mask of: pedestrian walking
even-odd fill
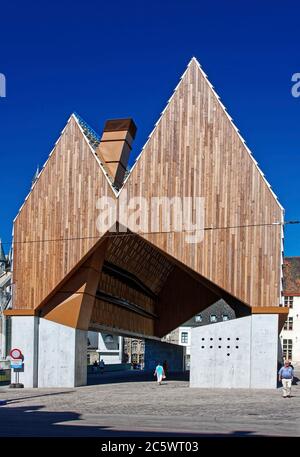
[[[286,360],[283,367],[281,367],[278,373],[279,379],[282,383],[283,394],[283,398],[291,398],[291,390],[292,382],[294,375],[294,371],[290,364],[289,360]]]
[[[103,359],[101,359],[99,365],[100,369],[100,373],[102,374],[104,373],[105,363]]]
[[[155,369],[154,376],[156,376],[158,385],[161,385],[162,380],[165,376],[163,366],[159,363],[158,363]]]

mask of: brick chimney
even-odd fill
[[[113,180],[113,184],[118,188],[122,186],[131,150],[132,143],[135,137],[137,128],[134,122],[131,118],[126,119],[121,119],[107,120],[104,127],[102,137],[96,151],[100,158],[104,161],[109,172]]]

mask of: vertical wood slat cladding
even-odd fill
[[[165,256],[141,238],[132,235],[111,238],[106,254],[106,260],[132,274],[137,278],[155,294],[160,293],[166,282],[174,267]],[[91,328],[93,328],[93,324],[103,325],[106,327],[110,327],[118,331],[118,329],[125,330],[138,334],[148,336],[154,335],[154,327],[156,319],[152,317],[145,317],[131,311],[106,302],[102,300],[96,299],[91,319]],[[117,279],[102,272],[99,282],[99,289],[116,297],[122,298],[136,305],[153,314],[160,313],[160,309],[157,306],[157,300],[149,297],[129,286],[125,283]]]
[[[14,295],[14,308],[36,308],[90,250],[97,242],[97,238],[58,241],[52,242],[18,243],[33,240],[56,240],[61,238],[100,237],[96,229],[96,199],[104,195],[113,197],[113,193],[108,182],[99,166],[75,120],[71,117],[60,139],[56,145],[46,165],[17,218],[14,225],[14,265],[13,280],[15,284]]]
[[[155,313],[155,301],[149,297],[146,296],[140,292],[135,290],[118,280],[102,272],[99,284],[99,288],[100,290],[112,295],[126,300],[130,302],[138,305],[143,308],[143,309],[152,313]]]
[[[163,286],[169,274],[173,267],[169,260],[161,253],[140,237],[130,234],[127,236],[113,237],[106,254],[106,260],[124,269],[138,277],[153,293],[158,294]]]
[[[227,227],[278,222],[282,221],[282,210],[243,144],[229,119],[217,100],[208,83],[194,59],[189,66],[182,80],[125,184],[129,199],[139,194],[149,199],[153,196],[197,196],[205,198],[205,227]],[[280,298],[281,264],[281,226],[237,228],[205,231],[203,243],[195,244],[187,244],[183,233],[156,234],[142,235],[149,241],[241,300],[252,306],[275,306],[279,304]]]
[[[241,225],[280,222],[282,218],[282,210],[260,173],[194,60],[190,64],[183,78],[132,172],[121,191],[127,191],[129,197],[142,196],[149,200],[153,196],[184,197],[188,196],[205,197],[205,227],[230,227]],[[33,309],[39,306],[91,250],[100,237],[96,227],[97,216],[96,201],[100,196],[116,197],[74,118],[72,116],[14,224],[14,265],[13,280],[15,284],[13,308],[18,309]],[[198,244],[186,244],[185,233],[162,233],[143,235],[150,243],[237,298],[252,306],[272,306],[279,305],[281,273],[281,226],[235,228],[205,231],[203,241]],[[116,240],[115,250],[109,252],[116,263],[124,255],[120,266],[124,266],[124,259],[130,263],[141,279],[147,283],[148,273],[141,265],[145,259],[131,244],[129,236],[127,252],[121,241]],[[152,274],[154,290],[159,290],[170,272],[164,260],[157,254],[161,266],[156,277]],[[98,319],[100,309],[109,317],[111,313],[125,317],[134,314],[97,300]],[[139,316],[144,333],[153,334],[153,322]],[[64,239],[79,237],[85,239],[69,240]],[[136,325],[132,316],[132,329]],[[33,243],[23,243],[31,240],[38,241]],[[62,240],[46,242],[41,240]]]
[[[137,314],[126,309],[123,309],[110,303],[97,299],[92,314],[90,328],[93,329],[93,324],[100,325],[104,324],[105,326],[115,330],[116,332],[119,330],[127,330],[125,331],[141,334],[147,336],[151,336],[155,335],[154,330],[154,320]]]

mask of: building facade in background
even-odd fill
[[[99,362],[102,358],[106,365],[117,364],[121,364],[123,360],[123,337],[109,333],[105,333],[88,331],[87,350],[87,364],[92,366],[95,361]]]
[[[215,303],[206,309],[201,313],[197,314],[190,319],[181,326],[166,336],[163,340],[167,342],[180,345],[186,347],[185,358],[185,369],[190,370],[191,344],[192,329],[196,327],[222,322],[230,320],[237,318],[235,312],[222,298]]]
[[[9,353],[10,349],[11,333],[11,318],[4,315],[4,311],[5,311],[11,308],[12,288],[11,258],[11,254],[6,256],[4,252],[3,245],[0,239],[0,360],[4,360]]]
[[[296,365],[300,365],[300,257],[286,257],[284,260],[283,275],[283,290],[284,298],[282,306],[289,308],[288,316],[280,335],[281,344],[283,357],[291,360]]]
[[[144,367],[144,363],[145,361],[144,357],[145,351],[145,340],[143,339],[125,337],[124,340],[124,354],[125,362],[131,363],[133,366],[138,365],[142,368]]]

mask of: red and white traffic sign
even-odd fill
[[[22,359],[22,353],[20,349],[15,348],[11,350],[10,353],[11,358],[16,359]]]

